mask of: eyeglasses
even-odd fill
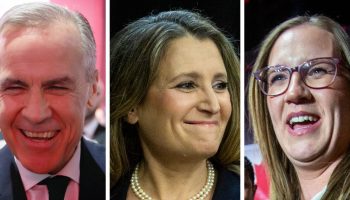
[[[317,89],[324,88],[332,84],[337,74],[337,67],[339,63],[339,59],[331,57],[324,57],[320,58],[315,58],[307,61],[297,66],[293,67],[283,66],[285,65],[268,66],[264,68],[253,73],[254,77],[258,82],[259,86],[261,90],[265,95],[272,96],[276,96],[281,94],[285,92],[289,86],[291,78],[293,72],[299,72],[302,80],[308,88],[313,88]]]

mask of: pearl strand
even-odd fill
[[[188,200],[204,200],[210,192],[214,184],[215,180],[215,170],[212,163],[209,161],[207,161],[207,167],[208,171],[206,184],[204,186],[198,193]],[[137,164],[131,178],[131,186],[132,190],[137,197],[142,200],[152,200],[152,199],[149,195],[144,192],[139,183],[138,178],[139,164]]]

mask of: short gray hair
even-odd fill
[[[5,13],[0,19],[0,34],[6,25],[17,25],[27,27],[44,27],[56,22],[63,22],[65,23],[70,22],[75,25],[79,32],[80,33],[83,57],[83,64],[86,69],[86,75],[88,81],[92,81],[94,77],[95,73],[96,51],[96,45],[91,27],[89,23],[85,17],[78,12],[69,10],[70,9],[51,3],[38,2],[34,3],[27,3],[19,5],[13,7]]]

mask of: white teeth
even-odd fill
[[[313,117],[314,116],[310,116],[304,115],[306,116],[300,116],[294,117],[290,119],[289,124],[292,125],[296,123],[301,123],[307,121],[313,122],[317,121],[317,118]]]
[[[55,131],[40,132],[36,132],[24,131],[23,129],[23,133],[28,137],[38,139],[49,139],[51,138],[55,135]]]

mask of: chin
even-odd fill
[[[23,166],[27,169],[35,173],[42,174],[53,174],[57,172],[55,165],[53,165],[47,162],[39,162],[41,163],[35,162],[32,162],[28,163],[22,163]]]
[[[307,165],[317,160],[323,154],[316,152],[304,152],[303,154],[291,155],[289,156],[292,163],[298,164],[298,165],[302,164],[306,164]]]
[[[27,166],[29,167],[25,166],[24,167],[32,172],[39,174],[50,174],[50,172],[53,171],[49,168],[43,167],[38,167],[34,166],[36,167]]]
[[[209,158],[213,156],[218,152],[219,146],[220,145],[209,145],[211,146],[207,146],[200,150],[200,153],[207,158]]]

